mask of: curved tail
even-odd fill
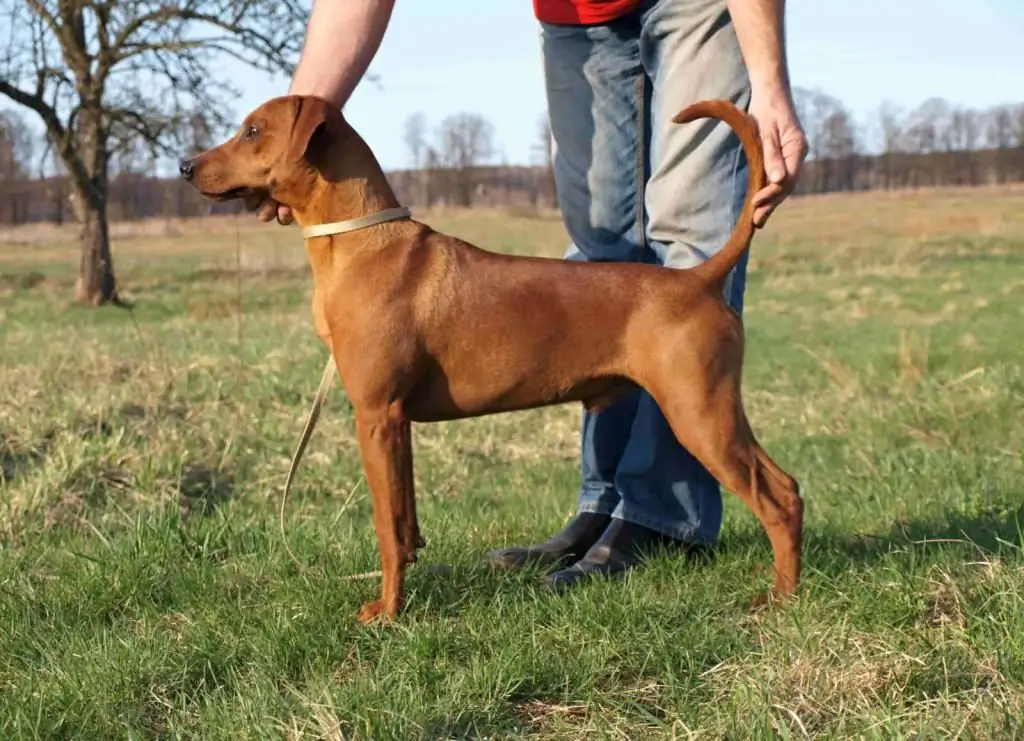
[[[728,241],[723,248],[706,261],[692,270],[710,286],[723,287],[726,278],[749,246],[755,229],[753,218],[754,214],[753,196],[766,185],[767,180],[764,168],[764,155],[756,121],[728,100],[708,100],[695,103],[685,108],[672,119],[676,123],[686,123],[705,118],[715,118],[723,121],[735,131],[743,147],[748,163],[748,182],[746,196],[741,214]]]

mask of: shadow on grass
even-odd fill
[[[480,561],[452,565],[428,563],[418,564],[409,569],[406,582],[408,614],[418,620],[441,620],[459,617],[463,612],[480,606],[520,600],[535,593],[535,586],[542,572],[528,569],[518,573],[501,572]]]
[[[943,545],[964,547],[979,555],[991,556],[1024,549],[1024,505],[1015,506],[1007,504],[990,508],[974,514],[966,514],[957,510],[951,510],[937,517],[895,522],[884,534],[852,534],[832,529],[821,531],[808,531],[804,538],[808,552],[833,552],[847,556],[851,561],[869,565],[915,548]]]
[[[234,485],[234,477],[231,471],[199,465],[187,466],[182,472],[178,485],[180,513],[183,521],[197,515],[209,516],[230,499]]]
[[[22,445],[12,436],[0,431],[0,482],[10,484],[17,478],[31,469],[40,465],[50,448],[52,441],[52,433],[45,436],[33,445]]]
[[[38,463],[43,456],[41,451],[34,449],[21,449],[10,446],[5,442],[0,442],[0,481],[7,483],[11,482],[25,471]]]
[[[511,734],[527,724],[516,721],[515,717],[496,718],[491,714],[472,711],[465,711],[449,717],[434,718],[424,725],[420,737],[426,741],[452,741],[456,739],[487,739],[504,737],[496,734]]]
[[[1024,549],[1024,506],[1005,505],[972,515],[954,510],[934,518],[894,523],[884,534],[853,534],[832,528],[807,530],[804,538],[805,565],[827,575],[836,576],[853,564],[863,567],[903,558],[915,558],[910,551],[939,546],[964,548],[972,557],[1004,555]],[[452,567],[414,566],[409,572],[410,603],[417,618],[442,618],[456,616],[468,607],[492,603],[496,600],[517,600],[529,593],[537,594],[537,584],[544,571],[531,569],[518,573],[502,572],[482,563],[482,552],[478,561]],[[724,536],[715,552],[688,557],[696,572],[714,568],[715,560],[733,558],[753,551],[763,552],[766,568],[771,558],[769,541],[759,526],[751,526]]]

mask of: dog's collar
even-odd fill
[[[385,210],[354,219],[342,221],[309,226],[302,229],[302,235],[304,239],[350,232],[387,222],[410,217],[411,213],[407,207],[400,207]]]

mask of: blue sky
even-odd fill
[[[841,99],[863,121],[886,98],[909,108],[934,95],[956,103],[979,107],[1005,102],[1024,102],[1024,0],[789,0],[787,7],[788,44],[793,85],[818,88]],[[402,141],[403,123],[411,113],[423,112],[433,127],[449,114],[466,111],[483,114],[493,123],[500,150],[510,163],[529,162],[537,134],[537,122],[545,107],[537,30],[530,0],[398,0],[392,22],[372,69],[382,77],[379,86],[363,82],[346,107],[347,117],[370,144],[386,169],[407,164]],[[237,107],[241,115],[267,97],[286,92],[287,80],[245,71],[235,81],[245,92]]]
[[[1024,102],[1024,0],[787,0],[787,23],[790,66],[794,85],[820,89],[842,100],[862,122],[875,120],[872,114],[885,99],[910,108],[935,95],[957,104],[980,107],[1001,103]],[[539,120],[545,108],[538,34],[530,0],[397,0],[393,20],[372,69],[382,78],[378,86],[364,81],[346,107],[346,115],[370,144],[386,169],[406,166],[408,158],[402,141],[404,121],[413,113],[422,112],[433,129],[445,116],[462,112],[480,113],[495,127],[499,158],[512,163],[532,162]],[[256,72],[229,61],[227,67],[233,83],[244,93],[235,106],[238,121],[264,99],[287,92],[288,80]]]

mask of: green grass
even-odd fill
[[[803,484],[807,516],[805,583],[799,598],[783,609],[753,614],[747,605],[768,584],[769,544],[753,517],[728,494],[721,547],[711,564],[661,558],[622,582],[595,583],[560,598],[539,591],[536,573],[505,578],[479,565],[486,549],[545,538],[573,512],[576,497],[578,408],[567,407],[416,428],[415,446],[421,523],[429,545],[409,574],[409,607],[394,626],[361,628],[354,613],[376,593],[377,581],[345,578],[378,568],[369,501],[354,441],[351,410],[339,388],[333,391],[287,509],[284,536],[304,568],[293,565],[278,530],[277,510],[284,473],[326,354],[312,333],[302,249],[295,231],[228,220],[163,229],[158,239],[125,229],[114,248],[123,284],[136,300],[135,312],[82,310],[70,304],[69,233],[14,234],[0,259],[0,738],[660,739],[679,738],[1024,738],[1024,394],[1022,324],[1024,317],[1024,193],[1018,190],[805,199],[787,206],[755,243],[748,293],[747,407],[766,449]],[[488,248],[555,255],[565,242],[557,220],[455,213],[431,222]]]

